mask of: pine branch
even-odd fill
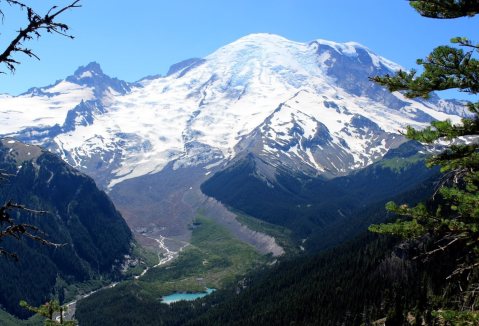
[[[428,167],[439,166],[444,174],[434,190],[432,201],[440,192],[443,206],[449,208],[443,212],[440,205],[434,216],[423,203],[411,208],[406,205],[399,206],[391,202],[386,205],[386,209],[402,216],[409,216],[412,220],[404,221],[400,219],[393,223],[369,226],[370,231],[386,234],[397,234],[406,239],[411,239],[434,235],[440,238],[433,248],[414,258],[427,257],[445,251],[452,247],[459,247],[464,253],[460,259],[466,263],[455,262],[456,268],[447,278],[448,280],[467,271],[471,276],[472,271],[479,268],[479,111],[479,102],[467,104],[468,110],[474,114],[474,118],[462,118],[462,124],[454,124],[449,120],[431,122],[431,126],[420,131],[408,126],[406,132],[401,132],[406,138],[425,143],[432,143],[442,139],[454,142],[446,150],[439,154],[425,159]],[[479,51],[479,46],[464,37],[455,37],[450,42],[471,51],[447,46],[438,46],[424,59],[417,60],[417,64],[422,65],[425,70],[419,77],[414,69],[408,72],[400,70],[393,75],[376,76],[368,78],[381,86],[386,86],[390,92],[400,91],[408,98],[420,97],[426,99],[430,98],[430,92],[450,89],[454,89],[474,95],[479,93],[479,61],[473,58],[473,54]],[[479,13],[479,0],[407,0],[422,16],[434,18],[447,19],[467,16],[471,17]],[[431,312],[432,315],[443,319],[445,325],[479,325],[479,314],[474,312],[474,303],[464,312],[451,311]],[[473,142],[465,145],[458,145],[457,138],[463,136],[475,136]],[[461,291],[470,297],[475,297],[478,287],[467,293],[460,287]],[[466,308],[466,299],[462,298],[462,308]]]
[[[434,49],[432,53],[424,59],[417,60],[417,64],[424,66],[424,71],[420,76],[416,76],[417,72],[414,70],[407,72],[400,70],[393,76],[387,74],[382,77],[379,76],[369,77],[369,81],[373,81],[382,86],[386,86],[390,92],[401,91],[406,91],[404,95],[409,98],[421,97],[425,99],[430,98],[429,92],[454,89],[476,95],[479,91],[479,63],[476,59],[472,58],[472,52],[465,52],[461,49],[454,48],[449,46],[441,46]]]
[[[413,0],[407,0],[414,9],[420,14],[425,17],[431,18],[442,19],[450,19],[462,17],[472,17],[479,12],[479,5],[478,1],[474,0],[421,0],[417,1]]]

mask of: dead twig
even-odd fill
[[[40,30],[44,29],[49,33],[56,33],[73,39],[74,37],[68,34],[69,26],[63,23],[58,23],[53,20],[67,9],[78,8],[82,6],[77,3],[81,0],[76,0],[71,4],[54,12],[52,11],[59,7],[54,6],[49,10],[47,14],[43,17],[38,14],[30,7],[20,2],[12,0],[4,0],[11,5],[16,5],[27,11],[28,25],[25,29],[20,29],[16,37],[12,40],[10,44],[0,56],[0,63],[2,62],[6,64],[8,69],[14,74],[16,67],[14,66],[20,64],[20,62],[12,58],[12,54],[16,52],[22,52],[30,57],[34,57],[39,60],[41,59],[29,49],[23,46],[22,42],[33,39],[33,36],[40,37]],[[2,17],[2,22],[4,19],[4,14],[0,9],[0,14]]]

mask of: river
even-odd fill
[[[190,244],[182,241],[184,245],[177,251],[173,251],[168,248],[165,244],[165,240],[169,239],[165,237],[160,235],[160,239],[152,238],[150,236],[150,239],[155,240],[158,244],[160,249],[165,251],[164,256],[166,257],[161,258],[161,253],[158,254],[159,262],[158,264],[152,267],[153,268],[154,268],[167,263],[175,259],[182,250]],[[149,267],[147,267],[140,275],[133,277],[136,279],[140,278],[142,276],[148,271]]]
[[[183,244],[178,251],[174,251],[169,249],[165,244],[165,240],[170,240],[165,237],[160,235],[160,239],[150,238],[157,242],[161,251],[164,251],[164,257],[161,257],[161,252],[158,255],[159,259],[159,263],[151,268],[154,268],[163,265],[175,259],[182,250],[189,245],[189,243],[181,241]],[[68,311],[65,314],[65,320],[71,320],[75,312],[76,304],[79,300],[86,298],[95,293],[104,289],[112,288],[121,282],[116,282],[109,285],[96,290],[92,291],[87,294],[77,297],[77,300],[64,304],[68,307]],[[141,274],[134,277],[136,279],[137,279],[144,275],[149,270],[148,266]],[[215,289],[207,289],[208,293],[194,294],[192,295],[199,295],[198,297],[211,293]],[[60,317],[56,317],[57,321],[59,321]],[[182,300],[183,299],[179,299],[175,301]],[[184,300],[189,300],[185,298]]]

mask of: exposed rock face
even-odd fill
[[[184,60],[171,66],[168,71],[166,76],[168,77],[169,76],[183,70],[188,67],[191,66],[201,60],[203,61],[205,61],[200,58],[193,58],[185,60]]]
[[[93,62],[84,67],[82,66],[75,71],[74,75],[66,78],[66,81],[81,86],[91,87],[94,91],[97,98],[102,98],[105,94],[105,92],[116,93],[124,95],[131,91],[130,84],[120,80],[116,78],[111,78],[104,74],[99,64],[95,62]]]
[[[205,200],[201,207],[202,211],[205,217],[212,219],[231,230],[236,237],[243,241],[252,245],[262,253],[264,254],[271,253],[275,256],[281,256],[284,252],[283,248],[276,243],[275,238],[270,236],[250,229],[246,226],[239,223],[236,219],[236,214],[229,211],[219,202],[211,197]]]
[[[163,236],[179,240],[188,240],[190,236],[188,226],[199,212],[204,216],[213,220],[231,230],[235,236],[258,249],[262,254],[271,252],[275,255],[283,254],[283,249],[275,243],[274,238],[258,232],[252,231],[235,220],[236,215],[230,212],[219,202],[202,194],[199,186],[213,173],[221,166],[210,167],[203,164],[199,166],[174,169],[172,163],[162,171],[153,175],[145,176],[124,181],[113,188],[110,194],[116,206],[122,213],[132,230],[149,238],[158,238]]]

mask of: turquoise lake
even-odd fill
[[[168,304],[182,300],[186,300],[188,301],[203,297],[211,293],[217,289],[210,288],[206,288],[207,293],[203,293],[185,294],[179,293],[166,296],[163,297],[161,302],[164,303]]]

